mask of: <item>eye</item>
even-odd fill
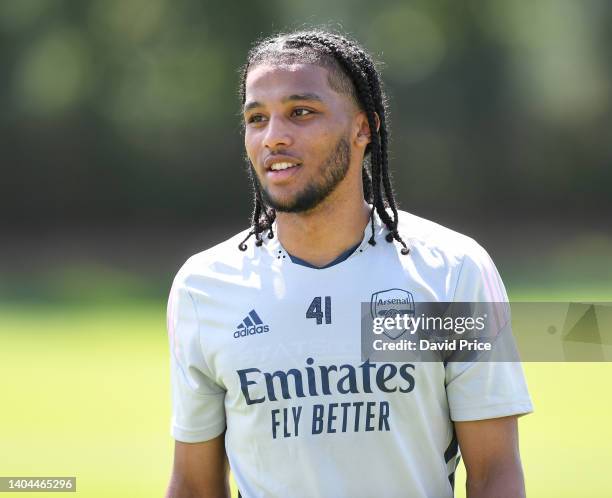
[[[304,108],[297,108],[293,110],[292,114],[296,114],[299,117],[306,116],[310,114],[313,114],[314,112],[308,109]]]
[[[259,114],[255,114],[250,116],[246,119],[247,123],[259,123],[263,121],[264,117],[263,115]]]

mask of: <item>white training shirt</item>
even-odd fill
[[[453,497],[453,480],[459,452],[452,422],[485,419],[532,412],[532,406],[520,363],[482,362],[373,363],[361,361],[360,305],[370,301],[374,293],[388,289],[404,289],[418,301],[506,302],[508,297],[496,268],[486,251],[471,238],[400,210],[399,232],[410,248],[410,255],[401,255],[399,243],[386,241],[387,228],[375,217],[376,246],[368,244],[371,226],[366,227],[361,245],[345,260],[325,269],[310,268],[293,262],[275,236],[257,248],[252,237],[245,252],[236,248],[249,230],[188,259],[174,279],[168,306],[173,410],[171,429],[174,439],[184,442],[203,442],[225,433],[226,450],[235,480],[243,497],[337,498],[342,497]]]

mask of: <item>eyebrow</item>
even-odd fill
[[[285,103],[292,101],[314,101],[323,102],[323,100],[318,94],[312,93],[305,93],[301,94],[293,94],[283,98],[280,102]],[[244,113],[252,109],[263,106],[263,104],[257,101],[252,101],[245,104],[243,111]]]

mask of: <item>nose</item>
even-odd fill
[[[293,140],[286,122],[280,117],[271,116],[267,124],[263,140],[263,145],[265,148],[273,150],[279,147],[287,147],[292,144]]]

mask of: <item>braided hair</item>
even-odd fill
[[[389,230],[386,238],[387,242],[396,241],[402,245],[401,253],[407,255],[410,251],[398,232],[398,212],[388,168],[388,137],[386,99],[379,74],[371,57],[357,42],[337,34],[319,30],[303,30],[292,33],[276,35],[259,42],[250,50],[245,64],[241,69],[239,95],[243,106],[246,98],[246,80],[249,70],[260,63],[315,63],[329,69],[329,84],[335,90],[349,95],[366,114],[372,138],[365,150],[365,160],[362,167],[364,199],[373,206],[370,212],[371,236],[368,241],[372,246],[376,245],[374,229],[374,210]],[[254,194],[254,205],[249,235],[237,246],[243,251],[247,249],[246,242],[251,236],[255,236],[257,246],[263,245],[262,234],[267,231],[268,238],[274,238],[272,226],[276,216],[275,210],[264,204],[260,185],[252,168],[248,168]],[[369,161],[371,174],[366,166]],[[391,208],[392,216],[386,211]],[[379,126],[377,131],[377,117]]]

